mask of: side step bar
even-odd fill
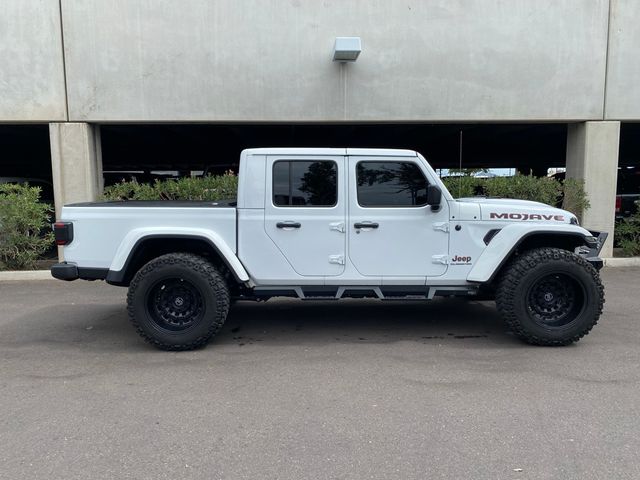
[[[397,288],[389,289],[378,286],[359,286],[313,287],[289,286],[255,287],[252,292],[256,298],[290,297],[306,300],[337,300],[343,298],[376,298],[382,300],[431,300],[436,296],[472,296],[478,294],[478,286],[471,285],[469,286],[432,286],[415,288],[409,287],[405,289]]]

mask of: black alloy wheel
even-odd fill
[[[184,331],[198,324],[204,316],[205,308],[202,292],[194,285],[183,278],[169,278],[158,281],[150,290],[148,296],[148,309],[150,316],[157,328],[172,332]]]
[[[544,276],[534,283],[529,290],[528,299],[528,307],[532,318],[543,326],[554,327],[559,327],[568,325],[578,317],[584,308],[585,304],[585,294],[584,289],[578,281],[569,275],[561,273],[557,273]]]

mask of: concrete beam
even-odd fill
[[[591,121],[582,123],[569,125],[568,131],[566,157],[567,178],[583,179],[591,207],[584,212],[576,212],[581,216],[582,225],[589,229],[609,232],[609,237],[600,255],[604,257],[611,257],[613,252],[613,239],[615,220],[615,202],[617,183],[617,173],[620,131],[620,122],[614,121]]]
[[[63,205],[71,203],[96,200],[102,190],[102,163],[99,127],[86,123],[49,123],[55,207],[58,218]]]
[[[1,0],[0,5],[0,63],[2,70],[0,81],[0,123],[65,121],[67,114],[60,6],[59,0]]]

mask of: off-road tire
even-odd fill
[[[591,331],[602,313],[604,301],[604,289],[597,270],[582,257],[569,251],[557,248],[540,248],[524,252],[512,259],[502,272],[496,295],[497,309],[516,336],[529,344],[549,346],[563,346],[576,342]],[[573,298],[570,291],[566,296],[573,299],[573,303],[582,304],[574,311],[575,318],[571,318],[567,312],[566,324],[561,324],[561,320],[554,326],[540,320],[540,301],[544,303],[548,297],[553,299],[553,293],[547,294],[539,301],[534,289],[548,278],[555,279],[567,279],[575,285]],[[580,303],[576,297],[583,299]]]
[[[230,298],[229,289],[222,275],[209,261],[197,255],[186,253],[172,253],[155,258],[143,266],[135,275],[129,287],[127,299],[129,318],[136,330],[146,341],[163,350],[191,350],[206,345],[224,324],[230,307]],[[163,309],[158,306],[160,296],[166,303],[171,301],[170,291],[165,290],[165,282],[173,286],[177,293],[174,297],[181,307],[187,302],[183,297],[193,299],[193,309],[186,311],[187,317],[179,317],[184,311],[171,314],[170,319],[184,320],[185,324],[177,325],[165,321],[167,309]],[[199,315],[188,315],[195,308]],[[193,319],[193,324],[187,325],[189,319]]]

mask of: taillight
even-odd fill
[[[61,246],[67,245],[71,243],[73,239],[73,224],[70,222],[57,222],[53,224],[55,240],[56,245]]]
[[[615,212],[619,214],[622,208],[622,200],[621,196],[616,196],[615,208]]]

